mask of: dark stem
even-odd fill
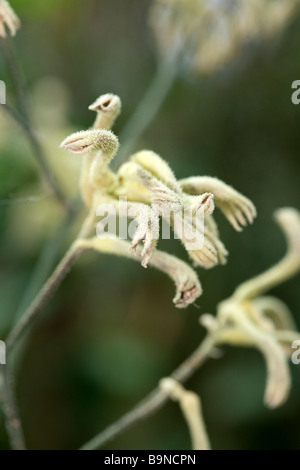
[[[6,366],[1,366],[6,369],[4,369],[0,377],[0,381],[4,381],[1,384],[1,399],[5,416],[5,422],[7,433],[9,437],[12,448],[16,450],[25,450],[25,444],[22,426],[19,416],[18,411],[15,394],[15,385],[14,376],[8,363]]]
[[[4,110],[8,112],[13,119],[19,124],[27,138],[33,151],[33,154],[38,163],[42,175],[51,190],[57,199],[69,214],[72,213],[72,208],[58,184],[47,162],[47,159],[36,135],[31,122],[30,110],[28,103],[28,95],[25,83],[18,59],[15,52],[12,41],[9,37],[4,40],[0,38],[0,45],[15,88],[21,113],[21,117],[13,108],[8,105],[3,106]]]
[[[134,425],[152,415],[156,412],[169,400],[169,396],[159,388],[156,388],[132,410],[126,414],[116,422],[109,426],[102,432],[84,445],[80,450],[94,450],[99,448],[108,442],[114,439]],[[171,375],[171,377],[180,382],[186,382],[194,373],[204,362],[209,356],[215,344],[215,338],[211,335],[206,337],[198,349],[187,358]]]
[[[6,427],[13,450],[20,450],[25,449],[22,426],[15,395],[15,381],[12,362],[12,354],[17,343],[23,336],[36,319],[41,311],[45,306],[67,274],[76,260],[84,250],[78,250],[71,248],[66,254],[46,283],[9,335],[6,341],[7,351],[7,363],[4,378],[3,402],[6,421]]]
[[[167,61],[162,61],[158,67],[156,74],[143,98],[132,116],[127,123],[120,135],[120,140],[121,146],[118,158],[120,164],[124,162],[130,155],[136,143],[142,134],[156,116],[173,84],[177,71],[175,64]]]
[[[9,335],[6,341],[8,355],[12,350],[16,343],[24,334],[32,324],[46,305],[70,270],[76,260],[84,250],[79,250],[72,246],[62,259],[54,271],[20,319]]]
[[[15,382],[12,356],[19,341],[37,319],[39,314],[46,305],[68,273],[76,260],[83,252],[88,250],[88,248],[78,248],[75,241],[59,263],[53,272],[20,319],[7,338],[6,342],[7,352],[7,359],[6,372],[4,376],[4,380],[2,398],[6,422],[6,426],[12,447],[16,450],[20,450],[25,448],[21,421],[15,397]],[[90,233],[95,217],[92,209],[84,222],[76,239],[87,237]]]

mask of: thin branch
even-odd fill
[[[57,199],[66,210],[68,215],[72,216],[73,210],[57,183],[47,162],[44,152],[32,127],[28,103],[28,96],[23,76],[10,39],[0,42],[11,77],[14,84],[22,116],[15,110],[8,105],[3,106],[3,110],[7,112],[21,128],[26,136],[41,170],[42,175]],[[63,279],[80,252],[71,248],[59,265],[53,276],[49,280],[45,287],[32,304],[8,337],[7,345],[7,349],[12,352],[13,348],[17,341],[28,328],[39,312],[46,301],[53,293]],[[1,395],[4,411],[6,418],[6,426],[12,447],[16,449],[25,449],[25,443],[15,395],[15,378],[13,368],[10,364],[10,357],[3,376],[3,389]]]
[[[202,404],[200,398],[196,393],[186,389],[174,379],[168,377],[160,380],[160,388],[167,393],[172,400],[178,402],[186,422],[191,438],[193,450],[211,450],[211,448],[206,428],[202,411]]]
[[[13,197],[8,199],[4,199],[0,200],[0,206],[8,206],[20,204],[34,203],[39,202],[44,199],[48,197],[45,193],[44,195],[35,195],[20,197]]]
[[[66,253],[44,285],[16,325],[7,337],[6,344],[8,353],[12,351],[17,341],[23,336],[26,331],[35,320],[40,312],[45,306],[54,293],[66,276],[75,262],[82,252],[86,251],[86,248],[77,246],[75,242],[74,242]],[[90,230],[95,217],[93,210],[85,220],[76,240],[79,239],[84,238]]]
[[[0,39],[0,45],[15,88],[22,116],[20,116],[18,112],[8,105],[3,106],[3,108],[15,121],[21,128],[26,136],[31,147],[35,158],[38,163],[42,175],[51,190],[57,199],[69,214],[73,212],[73,210],[58,184],[48,163],[42,147],[32,126],[28,101],[28,95],[25,84],[23,79],[23,75],[10,38],[6,38],[6,40]]]
[[[73,213],[73,209],[58,185],[52,172],[48,164],[47,159],[35,133],[31,126],[20,116],[18,112],[13,109],[10,105],[7,104],[1,107],[20,127],[27,138],[33,152],[35,158],[39,165],[40,170],[43,177],[56,198],[66,210],[67,214],[71,215]]]
[[[58,228],[54,236],[45,242],[31,275],[26,285],[26,288],[20,299],[15,316],[16,320],[21,317],[30,303],[47,279],[54,268],[65,235],[74,217],[67,216]]]
[[[168,394],[159,388],[156,388],[132,410],[126,414],[95,437],[84,445],[80,450],[93,450],[101,447],[108,442],[114,439],[134,425],[152,415],[164,406],[164,405],[169,399]],[[181,383],[186,382],[205,361],[210,356],[215,344],[215,339],[214,335],[208,335],[196,351],[189,356],[171,375],[172,378]]]
[[[49,278],[31,304],[7,338],[7,347],[9,352],[13,349],[17,341],[23,336],[26,331],[34,321],[40,312],[45,306],[63,280],[82,251],[80,251],[72,246],[70,250],[65,255]]]
[[[16,345],[36,319],[40,313],[68,273],[76,260],[86,249],[78,247],[75,242],[71,246],[54,271],[37,295],[16,325],[8,336],[6,341],[7,351],[7,361],[5,373],[3,377],[4,381],[2,397],[3,405],[6,421],[6,426],[12,447],[17,450],[25,449],[25,444],[23,434],[22,426],[15,397],[15,380],[12,362],[12,356]],[[77,239],[83,238],[89,235],[95,219],[94,211],[91,211],[85,220],[79,233]]]
[[[28,123],[30,120],[30,111],[28,95],[27,89],[23,72],[20,66],[14,46],[13,39],[9,35],[4,39],[0,39],[0,44],[6,63],[9,72],[17,95],[18,101],[22,114]]]
[[[25,450],[25,445],[22,427],[18,413],[18,408],[16,404],[14,376],[10,372],[6,366],[0,373],[0,397],[2,404],[4,413],[6,418],[5,420],[5,424],[8,436],[9,436],[11,445],[13,449]]]
[[[166,61],[162,61],[158,67],[157,71],[147,91],[134,113],[128,121],[124,129],[120,135],[121,148],[118,156],[119,164],[123,163],[130,155],[136,143],[142,134],[156,116],[173,84],[176,76],[177,70],[176,66],[170,62]]]
[[[15,384],[13,368],[11,361],[11,356],[16,345],[36,319],[67,274],[76,260],[84,250],[80,250],[72,246],[63,258],[46,283],[9,335],[6,342],[7,348],[8,358],[6,366],[4,393],[4,410],[6,418],[6,426],[10,438],[11,444],[15,450],[19,450],[25,448],[22,427],[15,396]]]

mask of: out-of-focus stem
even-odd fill
[[[76,260],[82,252],[87,250],[83,247],[78,247],[75,241],[66,253],[44,285],[21,318],[8,336],[6,343],[8,353],[13,349],[16,343],[23,335],[28,328],[34,321],[40,312],[45,306],[55,291],[59,286],[69,271]],[[92,210],[85,220],[79,233],[77,239],[83,238],[88,234],[95,219],[94,211]]]
[[[132,152],[136,143],[142,134],[156,116],[171,88],[177,73],[176,65],[167,61],[162,61],[158,67],[157,71],[147,91],[135,111],[127,123],[120,135],[121,148],[118,157],[119,163],[123,163],[128,158]]]
[[[31,304],[12,331],[9,335],[6,342],[8,351],[9,352],[13,349],[16,343],[25,333],[34,321],[42,309],[44,308],[55,291],[61,283],[71,268],[75,261],[84,250],[80,250],[72,245],[71,247],[62,259],[54,271]]]
[[[197,394],[191,391],[187,390],[180,384],[172,378],[165,378],[160,381],[160,388],[167,393],[173,401],[178,401],[189,430],[192,442],[193,450],[209,450],[211,449],[208,436],[207,434],[202,412],[202,406],[200,398]]]
[[[25,444],[22,426],[20,421],[17,404],[16,405],[14,375],[12,374],[10,369],[6,367],[0,374],[0,400],[3,405],[3,409],[5,416],[5,424],[8,436],[9,436],[10,442],[12,448],[18,450],[25,450]]]
[[[6,426],[12,447],[16,450],[21,450],[25,448],[22,426],[15,395],[16,394],[14,371],[12,361],[15,348],[19,341],[37,318],[39,314],[46,305],[65,277],[78,257],[86,250],[84,247],[80,248],[74,242],[69,249],[30,305],[6,339],[7,353],[7,362],[5,372],[3,376],[4,383],[2,393],[2,399],[6,422]],[[89,235],[95,219],[95,215],[92,209],[83,224],[77,238],[83,238]]]
[[[7,38],[4,40],[0,38],[0,45],[8,67],[16,92],[22,117],[7,104],[3,106],[4,111],[7,111],[10,115],[18,124],[21,128],[26,136],[31,147],[35,158],[39,166],[41,174],[56,198],[69,214],[72,213],[72,208],[58,184],[49,166],[43,149],[39,142],[31,122],[30,111],[28,104],[28,95],[21,70],[14,50],[11,38]]]
[[[143,400],[134,408],[117,421],[108,427],[102,432],[84,445],[80,450],[92,450],[100,448],[109,441],[111,441],[134,425],[152,415],[160,409],[169,399],[169,395],[158,387]],[[213,335],[208,335],[199,347],[171,374],[172,378],[181,383],[187,381],[205,361],[209,356],[215,344],[215,339]]]
[[[285,236],[287,244],[287,251],[285,256],[275,265],[260,275],[249,280],[241,284],[236,290],[233,295],[233,299],[240,301],[257,297],[263,294],[272,288],[292,277],[300,270],[300,214],[296,209],[290,208],[283,208],[277,210],[275,214],[275,219]]]

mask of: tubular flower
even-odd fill
[[[287,249],[286,255],[273,267],[256,277],[240,285],[229,299],[225,300],[218,306],[216,319],[206,315],[200,321],[215,335],[217,344],[226,344],[244,346],[251,346],[257,348],[264,355],[267,371],[267,376],[265,394],[265,403],[268,407],[273,408],[280,406],[286,401],[290,391],[291,381],[288,365],[288,358],[291,354],[291,347],[294,340],[299,339],[291,314],[288,308],[283,302],[276,298],[264,295],[268,290],[289,279],[300,271],[300,213],[291,207],[278,210],[275,214],[275,219],[286,237]]]
[[[136,225],[129,248],[132,255],[140,258],[143,268],[151,264],[168,273],[174,278],[168,267],[171,258],[164,258],[162,253],[156,251],[160,226],[159,221],[160,217],[174,232],[175,236],[181,240],[195,266],[200,266],[208,270],[218,264],[225,264],[228,253],[220,239],[218,229],[212,215],[216,206],[220,208],[236,230],[240,230],[248,223],[252,223],[256,214],[255,208],[251,201],[218,179],[207,177],[194,177],[178,181],[167,162],[152,151],[144,150],[133,155],[114,173],[108,166],[117,153],[119,145],[117,136],[110,130],[121,110],[121,99],[112,93],[100,96],[89,108],[97,113],[92,129],[77,132],[67,137],[61,144],[62,148],[74,154],[84,156],[80,180],[80,187],[83,200],[88,208],[95,211],[104,203],[107,214],[121,217],[125,215],[133,220]],[[187,279],[184,282],[180,281],[177,294],[174,301],[177,306],[184,307],[193,302],[202,292],[195,273],[184,263],[178,261],[175,272],[182,270],[183,275],[176,278],[176,286],[179,279]],[[93,242],[91,246],[99,251],[103,244]],[[120,246],[116,244],[111,245],[124,254],[124,245]],[[138,248],[139,243],[143,243],[143,249]]]

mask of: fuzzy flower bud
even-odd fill
[[[120,98],[116,95],[109,93],[100,96],[94,103],[89,106],[89,110],[96,111],[97,115],[95,122],[93,126],[94,129],[105,129],[109,130],[113,125],[116,119],[119,115],[121,111],[121,102]]]
[[[96,151],[100,151],[104,154],[110,156],[115,154],[119,146],[117,137],[110,131],[102,129],[100,130],[94,130],[80,131],[73,134],[68,137],[61,143],[60,147],[69,151],[75,154],[82,154],[88,152]]]

